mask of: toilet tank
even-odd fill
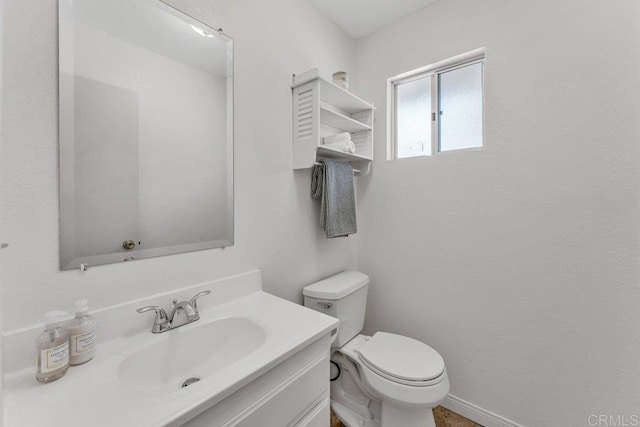
[[[303,289],[304,301],[304,306],[337,318],[340,322],[337,337],[331,347],[341,347],[359,333],[363,328],[369,279],[367,275],[357,271],[348,270],[307,286]]]

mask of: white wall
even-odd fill
[[[366,328],[408,334],[431,344],[445,357],[454,395],[527,426],[588,426],[588,414],[635,414],[640,403],[640,324],[638,272],[639,190],[639,21],[640,3],[633,1],[566,0],[562,1],[443,0],[357,42],[357,93],[378,105],[374,167],[360,185],[359,268],[372,277]],[[485,148],[480,151],[454,152],[433,157],[386,161],[386,78],[483,46],[486,47],[485,104]]]
[[[76,298],[88,297],[92,307],[99,307],[259,267],[263,270],[265,290],[299,302],[302,285],[354,265],[355,259],[355,238],[327,240],[319,230],[319,206],[309,198],[309,171],[294,173],[291,167],[291,75],[319,66],[326,77],[339,68],[354,72],[354,42],[307,2],[296,0],[261,1],[257,0],[171,1],[173,5],[212,26],[221,26],[235,41],[235,207],[235,245],[223,251],[211,250],[90,268],[85,274],[78,271],[59,272],[58,266],[57,117],[57,2],[53,0],[26,1],[6,1],[3,50],[5,56],[3,122],[2,184],[0,198],[3,207],[0,234],[11,245],[3,254],[3,266],[0,278],[6,285],[2,294],[4,326],[10,329],[38,322],[45,311],[57,307],[69,309]]]

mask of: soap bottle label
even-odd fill
[[[71,343],[71,355],[74,356],[85,354],[93,349],[95,342],[96,333],[95,329],[90,331],[82,334],[75,335],[71,335],[70,341]]]
[[[63,344],[49,349],[41,350],[41,367],[40,369],[42,373],[47,373],[61,368],[65,366],[69,363],[69,344],[67,340]]]

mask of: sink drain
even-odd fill
[[[194,377],[186,380],[182,383],[181,388],[184,388],[189,386],[201,380],[199,379],[201,378]]]

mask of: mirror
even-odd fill
[[[59,98],[60,198],[60,265],[62,270],[212,248],[233,245],[233,44],[230,38],[158,0],[59,0]]]

